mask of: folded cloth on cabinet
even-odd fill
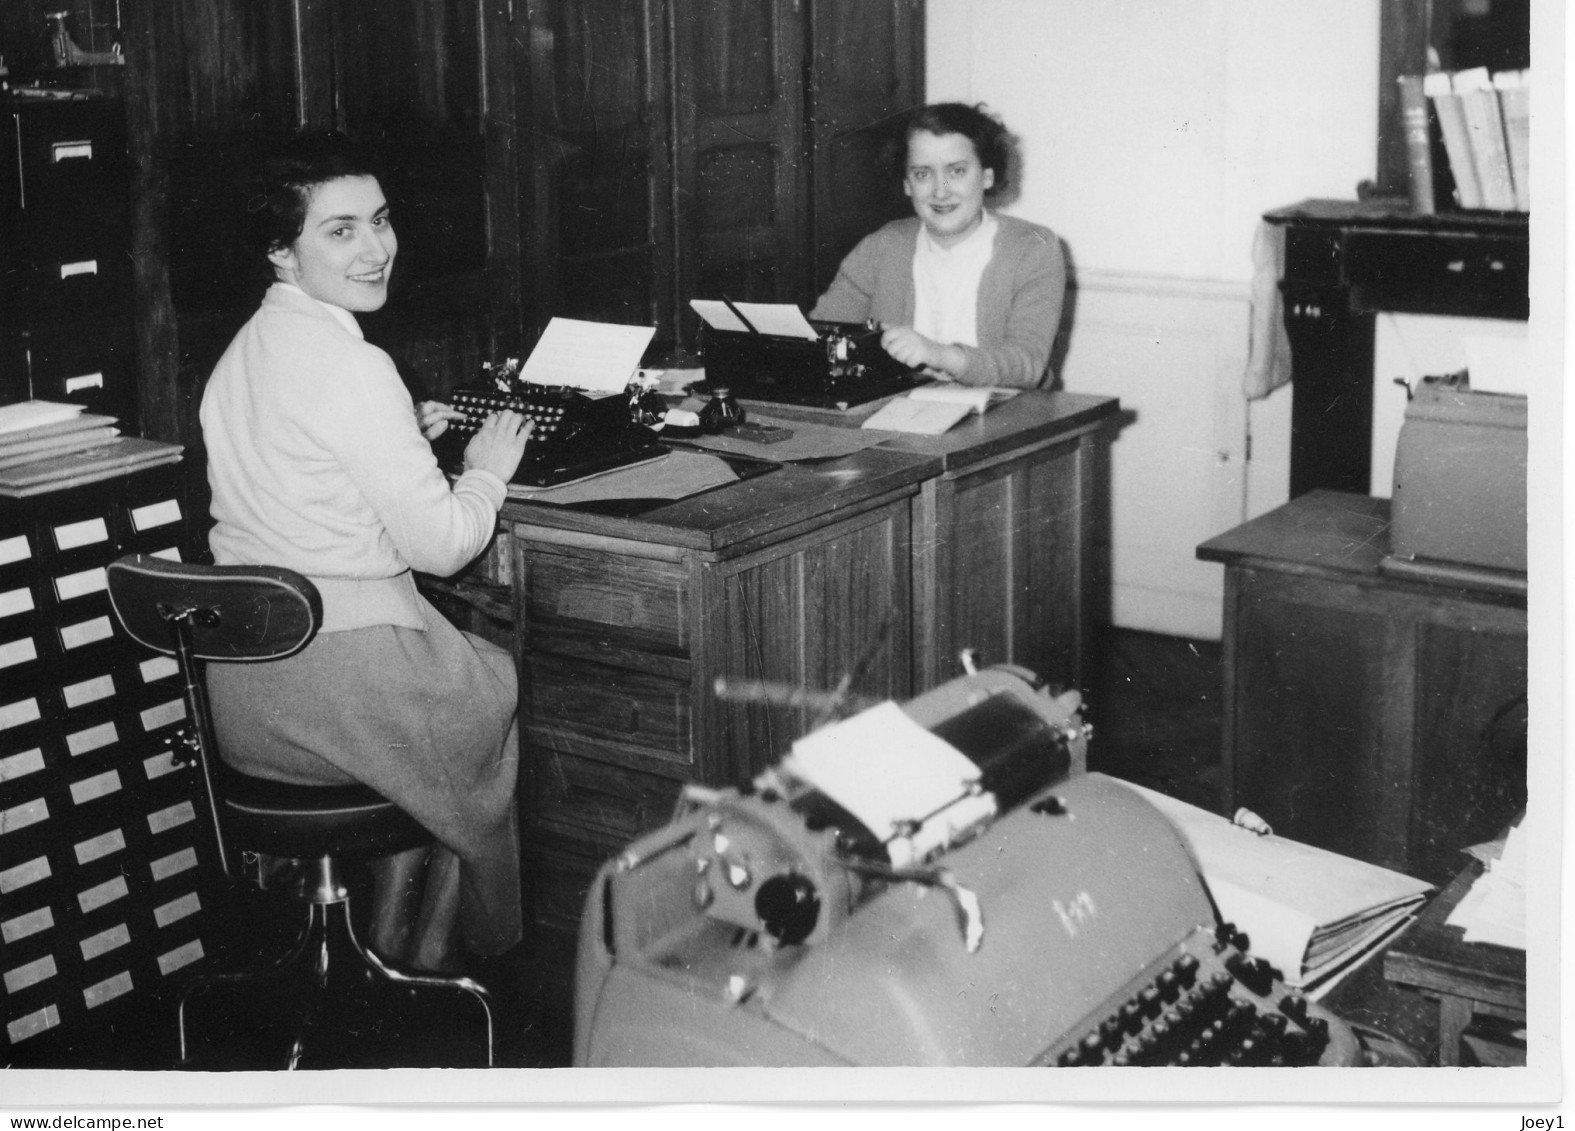
[[[1291,380],[1291,350],[1284,319],[1283,303],[1279,285],[1283,275],[1285,251],[1285,228],[1261,220],[1254,237],[1253,252],[1254,268],[1250,291],[1249,354],[1243,381],[1243,394],[1249,400],[1260,399]]]

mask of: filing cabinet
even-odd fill
[[[124,635],[109,603],[105,567],[122,553],[141,552],[189,560],[194,550],[181,499],[178,464],[23,500],[0,499],[0,1015],[0,1049],[7,1065],[35,1063],[35,1052],[76,1030],[107,1030],[204,958],[205,911],[221,878],[197,770],[174,761],[169,744],[186,717],[175,660],[149,652]]]
[[[22,100],[14,97],[0,102],[0,404],[35,398],[82,404],[90,411],[120,418],[122,432],[136,432],[137,401],[131,316],[133,295],[129,216],[129,167],[122,102],[114,98],[90,97],[61,101]]]

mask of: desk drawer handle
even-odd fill
[[[1505,263],[1501,260],[1491,260],[1489,263],[1489,270],[1497,272],[1502,272],[1507,269]]]
[[[1465,269],[1465,262],[1462,260],[1455,260],[1447,264],[1447,270],[1454,273],[1462,273]]]

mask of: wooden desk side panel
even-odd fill
[[[1076,688],[1083,677],[1093,482],[1088,469],[1089,438],[1085,437],[962,474],[928,481],[913,507],[913,549],[916,611],[915,690],[926,690],[960,673],[959,652],[974,648],[981,664],[1016,663],[1059,685]]]

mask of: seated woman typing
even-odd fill
[[[937,378],[979,386],[1039,387],[1046,382],[1052,345],[1060,322],[1067,272],[1059,240],[1050,230],[1017,218],[988,211],[984,202],[1007,187],[1007,140],[1004,125],[977,109],[954,102],[921,107],[906,123],[902,171],[903,187],[917,215],[889,223],[863,239],[843,261],[833,282],[811,311],[812,319],[851,322],[873,319],[883,327],[882,346],[900,363],[925,369]]]
[[[517,414],[504,411],[487,420],[464,452],[464,472],[450,486],[427,441],[445,429],[453,411],[432,403],[416,408],[387,354],[364,341],[353,312],[378,311],[387,300],[398,244],[374,164],[339,134],[318,134],[298,138],[268,168],[267,183],[252,205],[260,261],[264,255],[273,279],[258,310],[232,341],[209,379],[200,410],[212,496],[210,547],[217,564],[270,564],[291,568],[313,579],[324,601],[322,630],[301,654],[270,664],[210,664],[207,675],[218,737],[225,759],[252,776],[309,784],[366,783],[409,813],[433,835],[436,845],[376,861],[371,943],[385,958],[419,969],[478,969],[473,960],[499,955],[519,943],[523,928],[515,797],[518,756],[516,672],[509,654],[452,626],[419,594],[411,571],[453,575],[491,543],[508,482],[521,459],[531,427]]]

